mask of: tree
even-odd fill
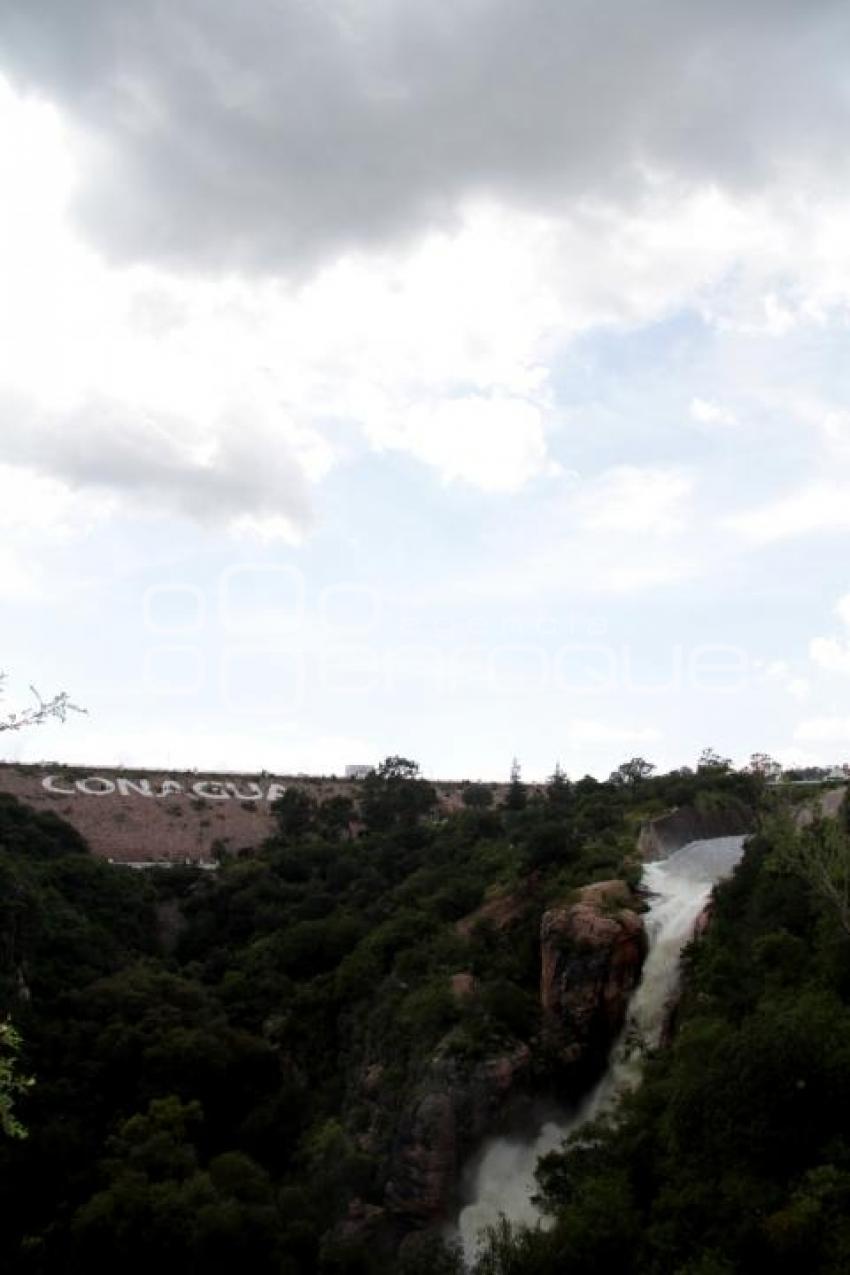
[[[479,783],[468,783],[463,786],[461,793],[461,799],[465,807],[473,809],[486,809],[493,806],[493,793],[487,785]]]
[[[780,763],[766,753],[756,752],[750,756],[749,768],[752,773],[765,779],[776,778],[782,774],[782,767]]]
[[[546,793],[547,801],[552,810],[558,813],[566,813],[573,803],[573,786],[558,762],[553,773],[549,779]]]
[[[45,700],[32,684],[30,690],[34,699],[33,703],[16,712],[7,712],[0,720],[0,731],[9,731],[18,730],[35,725],[40,725],[51,719],[65,720],[68,712],[87,712],[72,702],[67,692],[61,692]],[[0,698],[2,698],[7,675],[0,672]]]
[[[640,757],[634,757],[620,765],[610,776],[610,783],[635,785],[651,776],[656,769],[655,765]]]
[[[703,773],[707,771],[712,771],[723,774],[732,769],[732,763],[731,759],[721,757],[712,747],[707,747],[702,750],[697,765],[697,773]]]
[[[521,779],[521,768],[518,759],[514,758],[511,765],[510,782],[505,804],[506,808],[513,811],[519,811],[525,809],[527,802],[527,795],[526,788]]]
[[[348,797],[339,795],[322,802],[318,809],[316,820],[322,832],[330,838],[336,840],[348,835],[351,824],[355,816],[354,802]]]
[[[769,823],[768,832],[774,846],[772,861],[775,870],[792,872],[806,882],[817,897],[825,903],[845,934],[850,936],[850,839],[841,819],[817,819],[808,827],[798,829],[787,815],[780,815]]]
[[[362,814],[368,827],[373,830],[386,830],[399,825],[409,827],[433,811],[437,804],[437,793],[431,784],[421,778],[419,764],[406,758],[395,755],[386,758],[373,773],[367,776],[363,782]]]
[[[27,1136],[25,1129],[13,1114],[14,1099],[35,1083],[31,1077],[23,1077],[17,1072],[16,1061],[21,1042],[17,1032],[10,1023],[0,1023],[0,1130],[8,1137],[23,1138]],[[19,711],[8,712],[0,718],[0,732],[20,730],[33,725],[40,725],[53,718],[64,721],[69,711],[80,712],[87,711],[72,703],[66,692],[61,692],[46,701],[35,687],[31,685],[30,689],[35,702]],[[7,676],[6,672],[0,672],[0,699],[2,699]]]
[[[294,841],[307,834],[312,828],[316,814],[316,804],[302,788],[288,787],[283,794],[272,806],[272,811],[277,821],[281,835],[288,841]]]
[[[394,782],[415,781],[421,778],[420,766],[416,762],[398,755],[390,755],[378,767],[375,773],[377,778],[386,783]]]
[[[21,1139],[27,1137],[27,1132],[14,1113],[14,1103],[16,1098],[26,1092],[34,1083],[33,1078],[22,1076],[18,1070],[17,1061],[21,1043],[19,1035],[10,1022],[0,1022],[0,1131],[8,1137]]]

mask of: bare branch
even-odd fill
[[[41,725],[50,720],[56,719],[65,722],[68,712],[85,713],[87,710],[73,703],[66,692],[61,692],[48,699],[44,698],[32,684],[30,690],[35,702],[16,712],[7,712],[0,720],[0,731],[16,731],[32,726]],[[0,697],[2,697],[2,689],[6,679],[6,673],[0,673]]]

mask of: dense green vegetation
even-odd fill
[[[267,844],[206,874],[187,867],[139,874],[94,860],[77,834],[61,821],[0,796],[0,1018],[10,1017],[23,1042],[19,1057],[0,1047],[0,1096],[29,1133],[24,1139],[0,1135],[0,1264],[3,1270],[67,1275],[113,1265],[125,1272],[232,1270],[236,1262],[257,1275],[453,1269],[450,1255],[425,1252],[401,1262],[374,1244],[342,1243],[338,1225],[353,1198],[381,1208],[393,1138],[411,1090],[435,1049],[463,1066],[538,1035],[539,919],[546,906],[588,881],[638,873],[632,857],[639,821],[679,803],[754,811],[762,790],[756,777],[704,770],[657,777],[632,772],[607,783],[555,774],[544,791],[528,791],[517,778],[502,803],[486,785],[467,785],[461,808],[447,816],[412,764],[393,757],[360,787],[357,807],[340,797],[321,805],[291,788],[277,807],[277,831]],[[759,1000],[758,971],[788,970],[777,996],[816,970],[832,980],[795,1010],[800,1048],[822,1018],[844,1013],[840,954],[825,927],[811,956],[813,913],[781,878],[770,876],[769,887],[790,911],[771,921],[750,976],[735,974],[738,914],[769,906],[728,891],[712,945],[699,954],[697,986],[722,1008],[690,1018],[675,1058],[690,1050],[720,1069],[745,1016]],[[634,1236],[643,1198],[629,1199],[629,1167],[603,1171],[597,1150],[586,1155],[618,1220],[605,1234]],[[837,1177],[800,1185],[809,1207],[838,1208],[843,1168],[831,1159]],[[501,896],[522,902],[508,934],[475,910]],[[682,1219],[670,1203],[664,1243],[674,1252]],[[474,995],[453,995],[451,977],[461,971],[475,976]],[[671,1136],[677,1147],[698,1115],[683,1113]],[[655,1078],[645,1099],[671,1122]],[[767,1047],[770,1029],[752,1027],[754,1059]],[[566,1173],[553,1165],[549,1176],[553,1208]],[[834,1080],[844,1047],[836,1037],[827,1071]],[[541,1057],[536,1083],[552,1083]],[[634,1139],[639,1149],[658,1134],[644,1131]],[[735,1013],[724,1001],[734,985]],[[377,1075],[377,1096],[363,1082]]]
[[[735,876],[717,890],[713,921],[707,937],[689,948],[685,995],[674,1045],[650,1063],[642,1088],[622,1106],[615,1123],[583,1130],[565,1153],[548,1156],[540,1171],[541,1198],[553,1223],[550,1232],[513,1234],[506,1225],[494,1236],[483,1269],[493,1275],[549,1275],[613,1270],[651,1275],[724,1275],[765,1270],[791,1275],[803,1271],[842,1275],[850,1269],[850,951],[845,912],[850,859],[847,818],[798,831],[784,814],[766,818]]]

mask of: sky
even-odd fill
[[[693,764],[706,746],[743,765],[755,750],[796,766],[850,758],[850,148],[850,7],[832,0],[642,0],[242,0],[38,0],[0,0],[0,652],[5,711],[64,689],[87,713],[0,738],[6,760],[327,773],[401,752],[434,777],[504,779],[517,756],[526,776],[606,774],[634,754],[667,768]]]

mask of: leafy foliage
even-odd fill
[[[25,1128],[14,1114],[14,1100],[34,1084],[33,1078],[21,1075],[18,1069],[17,1060],[21,1045],[20,1035],[9,1022],[0,1023],[0,1131],[8,1137],[21,1139],[27,1136]]]

